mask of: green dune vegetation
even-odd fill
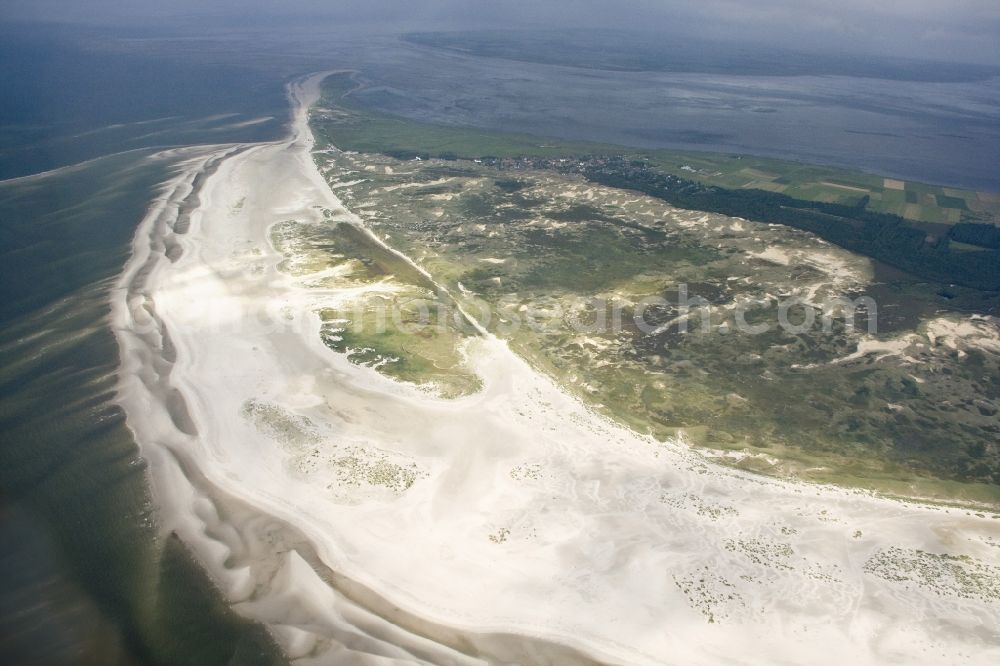
[[[287,258],[278,267],[312,289],[330,289],[345,295],[318,311],[322,323],[321,336],[327,346],[346,355],[353,363],[375,368],[388,377],[416,384],[443,396],[454,397],[472,392],[479,387],[479,380],[466,366],[462,352],[463,342],[477,333],[467,320],[444,315],[449,301],[426,276],[356,226],[341,221],[320,226],[287,221],[273,227],[271,234],[272,245]]]
[[[412,258],[449,292],[438,304],[447,309],[450,297],[535,365],[605,414],[657,439],[680,438],[724,463],[759,472],[869,489],[892,495],[1000,507],[1000,333],[986,313],[995,312],[995,293],[916,278],[837,247],[806,228],[750,221],[749,216],[681,207],[623,182],[601,183],[598,175],[632,167],[650,179],[667,179],[683,196],[715,191],[696,181],[677,178],[637,157],[586,145],[427,125],[364,110],[348,94],[355,84],[349,74],[328,78],[323,102],[313,110],[318,165],[335,192],[378,238]],[[862,309],[820,325],[824,301],[843,295],[877,301],[877,313]],[[968,221],[955,236],[984,256],[993,237]],[[788,328],[775,325],[777,300],[798,297]],[[679,323],[681,293],[700,298],[685,333]],[[738,332],[737,312],[749,323],[767,326],[754,335]],[[461,337],[437,337],[438,350],[460,349]],[[808,209],[826,216],[851,207],[843,202]],[[869,318],[877,323],[877,332],[865,329]],[[885,214],[866,210],[877,222]],[[801,325],[811,315],[817,325]]]

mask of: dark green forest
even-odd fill
[[[865,199],[854,206],[801,200],[783,194],[753,189],[727,189],[705,185],[655,171],[643,161],[620,158],[590,160],[581,171],[589,180],[607,186],[636,190],[661,199],[679,207],[745,218],[752,221],[781,224],[811,232],[828,241],[851,251],[866,255],[924,279],[987,291],[1000,291],[1000,229],[988,224],[964,223],[956,225],[947,233],[934,234],[899,216],[867,210]],[[982,251],[954,251],[949,246],[951,240],[983,247]]]

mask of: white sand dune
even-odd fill
[[[113,319],[122,351],[121,402],[149,465],[165,532],[174,532],[193,550],[241,613],[265,623],[298,664],[479,663],[775,664],[1000,663],[1000,521],[959,510],[917,506],[835,489],[760,478],[713,465],[678,443],[663,445],[598,417],[511,352],[503,342],[484,334],[470,346],[470,357],[485,383],[481,393],[453,401],[438,399],[352,364],[322,345],[315,307],[321,296],[275,268],[281,259],[267,241],[271,225],[289,219],[324,224],[323,209],[334,210],[336,220],[362,224],[334,195],[313,164],[306,109],[318,98],[319,74],[293,84],[294,130],[288,142],[203,150],[192,157],[137,230],[132,258],[113,297]]]

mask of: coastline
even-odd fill
[[[267,240],[271,225],[290,216],[322,224],[324,207],[341,221],[362,224],[332,193],[312,161],[308,114],[325,73],[293,83],[289,93],[295,109],[291,135],[286,142],[221,147],[192,161],[165,189],[135,234],[132,257],[112,297],[112,318],[122,357],[119,401],[146,459],[165,531],[177,534],[194,552],[239,612],[268,626],[290,658],[325,664],[339,650],[428,663],[537,658],[662,663],[661,654],[691,665],[756,651],[764,662],[779,656],[832,664],[847,658],[874,664],[887,657],[914,656],[939,640],[978,647],[984,663],[1000,655],[997,606],[977,601],[952,601],[950,630],[942,635],[924,612],[938,603],[932,591],[901,591],[878,578],[863,578],[864,563],[889,546],[945,553],[961,534],[963,553],[997,563],[983,536],[1000,537],[996,521],[952,514],[948,509],[901,504],[839,489],[763,479],[706,463],[679,443],[659,445],[598,417],[487,334],[471,352],[486,386],[479,394],[451,402],[434,399],[348,363],[321,344],[315,310],[323,298],[274,268],[280,259]],[[335,465],[304,475],[288,465],[301,452],[247,422],[240,413],[250,399],[278,406],[284,414],[310,422],[323,446],[376,449],[382,456],[415,464],[423,475],[400,499],[328,490],[339,478]],[[738,569],[756,578],[763,604],[779,617],[764,621],[738,604],[725,604],[727,639],[690,604],[682,582],[708,564],[715,571]],[[770,538],[794,529],[789,542],[840,586],[750,562],[734,565],[725,541]],[[717,498],[738,513],[730,519],[710,520],[662,501],[663,496]],[[536,483],[519,483],[507,472],[525,461],[539,461],[547,473]],[[840,649],[809,653],[817,641],[839,645]],[[826,608],[838,608],[838,622],[829,622]],[[900,627],[895,616],[906,618],[918,629]],[[494,543],[489,533],[514,534]]]
[[[147,296],[147,285],[160,263],[170,263],[167,247],[179,247],[175,237],[185,204],[200,193],[191,185],[215,170],[225,158],[265,146],[224,147],[198,158],[167,184],[136,231],[131,258],[112,296],[112,319],[123,357],[118,401],[130,416],[127,423],[139,439],[143,456],[147,459],[152,490],[159,513],[163,538],[180,538],[239,613],[267,627],[288,657],[299,663],[309,663],[309,653],[322,649],[324,664],[333,654],[359,664],[385,656],[409,663],[483,663],[451,646],[495,656],[497,660],[540,659],[577,663],[602,663],[559,643],[487,631],[477,632],[454,629],[406,612],[361,583],[333,571],[318,557],[316,547],[286,518],[262,510],[201,471],[189,446],[194,426],[182,399],[168,381],[177,352]],[[286,146],[309,138],[295,133]],[[137,427],[135,413],[150,420]],[[149,408],[157,401],[161,411],[153,414]]]

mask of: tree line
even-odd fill
[[[753,189],[728,189],[706,185],[655,171],[646,164],[630,160],[620,159],[583,167],[582,174],[593,182],[612,187],[636,190],[663,200],[678,207],[744,218],[752,221],[781,224],[811,232],[834,244],[904,270],[920,278],[987,291],[1000,291],[1000,229],[987,224],[965,223],[955,225],[944,237],[931,236],[900,216],[867,210],[864,206],[808,201],[794,198],[784,194]],[[949,239],[987,248],[981,251],[961,252],[949,250]]]

